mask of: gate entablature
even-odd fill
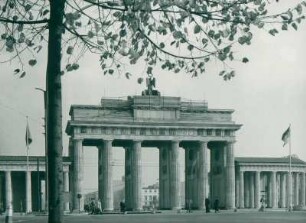
[[[67,135],[85,137],[107,136],[112,135],[116,138],[125,139],[136,137],[139,138],[148,137],[152,140],[155,136],[159,139],[166,137],[174,138],[179,137],[189,137],[198,140],[205,138],[209,140],[213,139],[220,140],[226,140],[235,136],[234,132],[238,130],[241,126],[236,124],[232,121],[231,115],[235,110],[223,109],[209,109],[206,101],[182,101],[180,97],[168,97],[144,95],[140,96],[128,97],[127,100],[119,99],[101,98],[101,106],[76,105],[72,105],[70,111],[71,120],[68,123],[66,130]]]

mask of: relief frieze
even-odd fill
[[[180,129],[176,128],[160,128],[130,127],[89,127],[84,126],[75,128],[75,133],[88,134],[101,135],[130,135],[153,136],[190,136],[194,137],[199,136],[208,136],[227,137],[234,136],[233,131],[228,129],[224,130],[225,129],[190,129],[184,128]]]

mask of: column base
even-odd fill
[[[181,210],[183,208],[179,207],[172,207],[171,210]]]
[[[70,212],[71,213],[75,214],[80,213],[81,214],[86,212],[83,210],[82,210],[75,209]]]
[[[103,209],[102,213],[103,212],[113,212],[115,210],[113,209]]]

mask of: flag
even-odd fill
[[[282,141],[284,142],[283,146],[285,146],[288,142],[290,135],[290,125],[287,130],[282,134]]]
[[[26,139],[26,144],[27,146],[31,144],[32,143],[32,139],[29,127],[28,122],[27,123],[26,130],[25,141]]]

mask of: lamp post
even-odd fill
[[[45,139],[45,211],[48,212],[48,158],[47,137],[47,109],[47,94],[46,90],[45,90],[41,88],[36,87],[35,90],[39,90],[39,91],[43,92],[44,100],[44,123],[45,133],[44,131]]]

